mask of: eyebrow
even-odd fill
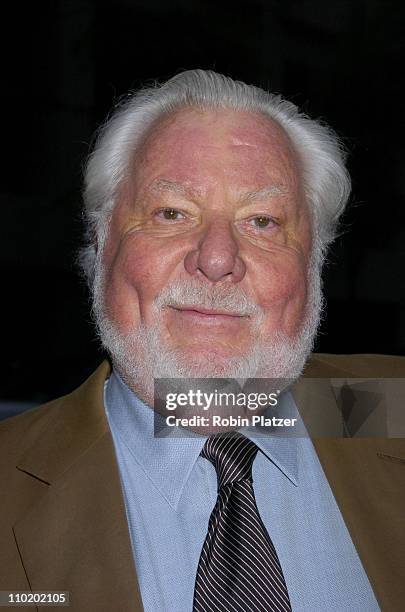
[[[246,194],[241,198],[244,200],[264,200],[270,197],[282,195],[286,195],[287,191],[284,187],[280,186],[272,185],[273,186],[268,186],[260,190],[250,192]]]
[[[166,191],[191,198],[192,199],[196,197],[196,192],[192,189],[180,183],[164,179],[156,179],[151,185],[152,190],[162,191]]]
[[[181,195],[193,199],[197,198],[199,194],[191,188],[179,183],[165,179],[156,179],[151,185],[151,190],[165,191]],[[271,185],[258,190],[253,191],[243,194],[240,199],[243,201],[247,200],[251,201],[262,200],[275,196],[285,195],[287,191],[283,186]]]

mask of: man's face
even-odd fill
[[[261,115],[243,111],[220,110],[206,111],[187,109],[178,112],[161,121],[150,133],[137,153],[132,175],[122,190],[111,219],[110,229],[103,256],[104,278],[104,309],[115,328],[125,338],[141,326],[147,329],[157,325],[162,346],[198,366],[213,360],[218,364],[246,355],[256,342],[279,335],[293,339],[298,335],[306,315],[308,270],[311,248],[310,216],[301,189],[298,161],[286,136],[278,125]]]

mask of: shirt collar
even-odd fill
[[[298,486],[299,478],[299,460],[300,438],[308,438],[308,434],[303,421],[300,416],[291,391],[286,391],[280,397],[276,408],[269,409],[265,416],[273,416],[284,419],[297,419],[297,424],[287,437],[283,429],[279,435],[277,428],[270,434],[261,428],[256,427],[244,428],[241,432],[255,443],[268,459],[273,462],[288,479],[293,485]]]
[[[146,475],[171,507],[176,509],[187,481],[194,466],[198,459],[207,437],[199,434],[191,434],[186,437],[154,437],[154,411],[137,397],[122,380],[114,369],[105,387],[105,409],[113,435],[126,447]],[[256,443],[259,448],[280,470],[292,484],[298,485],[298,448],[297,439],[271,436],[258,436],[254,428],[245,428],[242,432]],[[280,398],[277,412],[290,415],[296,408],[291,394],[287,393]]]

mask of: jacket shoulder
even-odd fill
[[[70,429],[83,427],[88,409],[89,400],[95,393],[102,394],[105,379],[109,374],[109,366],[105,361],[81,386],[67,395],[60,397],[40,406],[26,411],[18,415],[0,421],[0,468],[15,462],[26,450],[31,447],[46,434],[51,435],[66,429],[66,435]]]
[[[47,427],[47,425],[63,403],[65,397],[62,397],[37,407],[33,408],[15,416],[6,419],[0,422],[0,451],[2,458],[2,462],[10,462],[14,463],[17,456],[21,455],[28,446],[31,446]]]
[[[405,378],[405,357],[401,356],[397,356],[373,354],[341,354],[313,353],[308,360],[304,372],[304,377],[318,377],[323,378],[328,377],[332,378],[336,377],[369,378]]]

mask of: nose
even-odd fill
[[[239,254],[239,248],[228,222],[212,222],[200,239],[196,249],[193,249],[187,253],[184,262],[185,267],[188,273],[194,275],[202,275],[212,282],[218,282],[227,279],[235,283],[242,280],[246,272],[246,268],[244,263]]]

